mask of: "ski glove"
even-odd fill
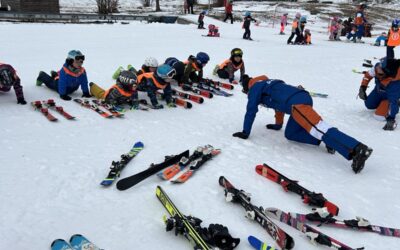
[[[83,93],[82,98],[88,98],[93,97],[89,94],[91,93]]]
[[[208,236],[207,242],[214,246],[218,247],[220,249],[232,249],[236,247],[239,244],[240,240],[239,238],[233,238],[230,234],[228,228],[220,224],[210,224],[207,230],[208,232],[207,236]]]
[[[17,100],[17,104],[26,105],[27,103],[24,98],[18,98]]]
[[[246,139],[250,136],[243,132],[237,132],[235,133],[231,136],[236,137],[243,139]]]
[[[66,95],[60,95],[60,98],[64,100],[69,101],[72,99],[70,96]]]
[[[282,126],[281,124],[267,124],[266,127],[268,129],[275,130],[279,130],[283,127]]]
[[[366,89],[368,88],[365,86],[360,86],[359,91],[359,95],[358,93],[359,98],[365,101],[367,98]]]
[[[397,125],[396,121],[392,118],[387,118],[387,121],[384,127],[383,126],[383,130],[393,131],[397,126]]]
[[[170,108],[175,108],[178,106],[172,102],[171,102],[166,105]]]

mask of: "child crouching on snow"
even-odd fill
[[[311,33],[309,29],[305,29],[304,36],[304,44],[307,45],[311,45]]]
[[[383,33],[379,36],[377,38],[374,44],[374,46],[382,46],[380,45],[386,46],[387,44],[387,36],[386,32],[381,32]],[[383,40],[383,45],[382,43]]]
[[[207,36],[214,37],[220,37],[219,30],[220,29],[216,26],[212,24],[209,24],[208,28],[208,32]]]

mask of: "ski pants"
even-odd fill
[[[395,57],[394,48],[396,47],[392,46],[387,46],[387,59],[394,59]]]
[[[288,44],[292,43],[292,39],[293,39],[295,35],[298,36],[300,35],[300,33],[297,28],[296,31],[291,33],[291,34],[287,41]]]
[[[369,94],[367,98],[364,102],[367,109],[371,109],[372,110],[376,109],[375,113],[375,117],[379,120],[386,120],[386,116],[388,115],[389,109],[389,103],[386,96],[386,93],[379,93],[379,92],[376,87],[375,87],[373,91]]]
[[[285,25],[286,24],[282,23],[280,25],[280,33],[284,33]]]
[[[97,98],[98,99],[105,99],[105,90],[96,84],[94,83],[90,83],[90,91],[91,95]]]
[[[198,28],[199,29],[204,29],[204,21],[199,21]]]
[[[357,25],[357,29],[356,36],[359,40],[360,39],[364,36],[364,26],[362,23],[361,25]]]
[[[53,78],[45,72],[41,71],[37,79],[38,80],[42,81],[48,88],[53,90],[57,92],[58,94],[58,80],[57,80]],[[76,91],[79,87],[78,85],[76,88],[68,88],[67,86],[66,93],[69,94],[70,94]]]
[[[245,28],[245,33],[243,35],[244,40],[245,39],[249,39],[251,37],[251,33],[250,28]]]
[[[346,159],[351,160],[352,158],[352,151],[360,142],[326,123],[314,109],[310,104],[298,104],[292,106],[292,110],[285,131],[285,136],[288,140],[315,145],[319,145],[322,141],[329,147],[334,149]]]
[[[229,17],[231,21],[231,24],[233,24],[233,17],[232,13],[226,13],[226,15],[223,21],[226,22]]]

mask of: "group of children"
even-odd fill
[[[300,13],[296,13],[295,18],[292,23],[292,27],[291,34],[287,40],[287,44],[306,45],[310,45],[311,43],[311,34],[310,30],[305,28],[305,26],[307,22],[307,18],[306,16],[302,16]],[[287,24],[287,19],[288,13],[284,13],[281,18],[281,23],[280,34],[285,34],[284,32],[284,28]],[[295,36],[296,36],[294,42],[292,41]]]

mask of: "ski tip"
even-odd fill
[[[225,178],[224,176],[220,176],[219,179],[219,184],[222,186],[224,186]]]
[[[73,249],[68,242],[67,242],[63,239],[58,239],[54,240],[51,244],[51,250],[73,250]]]
[[[253,236],[249,236],[248,239],[249,244],[254,248],[258,250],[262,250],[263,248],[262,249],[263,242],[262,242],[257,238]]]
[[[264,165],[256,165],[255,170],[256,172],[260,174],[261,173],[263,168],[264,168]]]
[[[71,236],[69,241],[71,242],[72,241],[76,238],[79,237],[83,237],[83,235],[79,234],[75,234]]]
[[[144,144],[140,141],[139,141],[135,143],[133,147],[144,147]]]

